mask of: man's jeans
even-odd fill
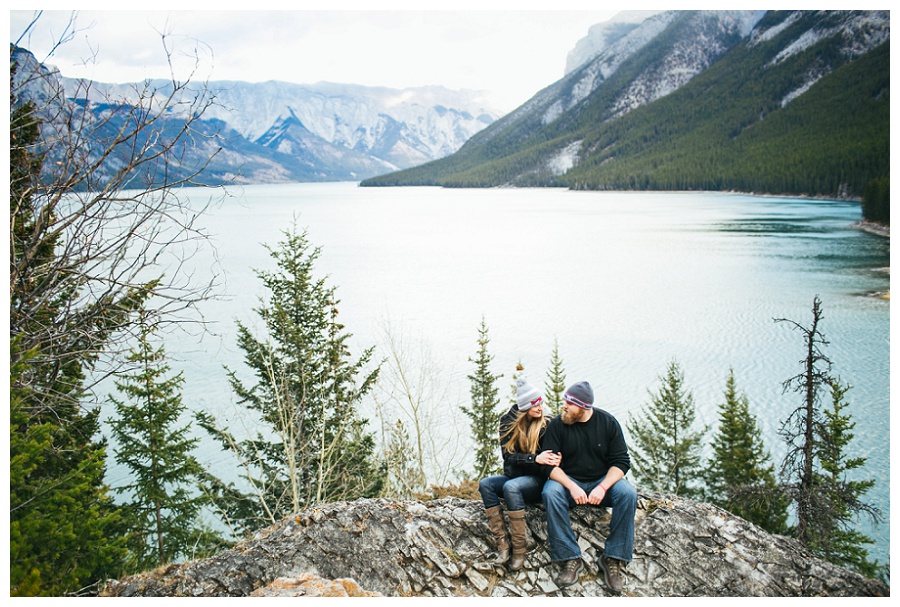
[[[537,476],[523,476],[512,478],[502,475],[484,478],[479,483],[479,489],[485,509],[500,505],[500,499],[501,493],[506,505],[506,510],[511,511],[524,510],[526,503],[533,503],[539,501],[542,487],[544,483],[543,479]]]
[[[604,555],[627,563],[632,560],[634,540],[634,523],[637,500],[637,492],[623,477],[611,487],[604,496],[601,506],[612,507],[610,531],[605,544]],[[570,524],[569,509],[576,505],[569,491],[561,484],[554,480],[547,480],[543,488],[542,495],[546,513],[551,558],[553,562],[570,560],[581,557],[581,550]],[[588,483],[582,483],[573,479],[588,495],[603,479]]]

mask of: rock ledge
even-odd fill
[[[606,509],[579,505],[570,514],[586,563],[577,584],[561,589],[553,583],[559,567],[550,562],[543,509],[540,505],[527,507],[529,538],[536,544],[526,556],[525,568],[517,573],[490,564],[494,546],[480,501],[446,498],[423,503],[377,499],[327,504],[301,512],[212,557],[109,582],[100,595],[106,596],[608,596],[597,564],[608,531],[609,515]],[[889,596],[889,586],[814,557],[795,540],[771,534],[712,505],[671,496],[641,492],[636,521],[634,561],[628,566],[625,594],[632,596]]]

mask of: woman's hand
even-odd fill
[[[560,465],[561,461],[561,455],[555,453],[549,450],[543,452],[538,454],[535,459],[536,463],[555,467]]]

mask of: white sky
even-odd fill
[[[512,3],[493,0],[451,3],[455,10],[410,10],[401,3],[382,2],[302,2],[303,7],[327,6],[330,10],[266,11],[266,2],[254,3],[261,10],[173,10],[145,11],[123,10],[78,10],[72,39],[48,55],[72,16],[71,9],[45,10],[31,34],[19,42],[39,59],[57,67],[65,77],[84,77],[103,82],[129,82],[170,75],[160,35],[163,31],[176,65],[176,77],[184,79],[195,55],[201,59],[195,79],[259,81],[274,80],[302,83],[325,81],[400,88],[427,85],[484,90],[500,111],[510,111],[563,76],[567,53],[586,35],[590,26],[613,17],[619,10],[577,10],[601,3],[568,0]],[[31,9],[10,10],[10,42],[16,42],[36,13]],[[174,6],[189,8],[195,3],[183,2]]]

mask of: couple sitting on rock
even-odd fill
[[[624,477],[630,467],[630,458],[620,425],[611,414],[593,406],[593,390],[588,382],[575,383],[565,391],[563,413],[549,420],[544,411],[543,395],[521,377],[517,381],[516,403],[501,418],[499,432],[504,474],[481,479],[479,486],[489,525],[498,547],[497,565],[509,562],[509,568],[514,571],[523,568],[526,548],[525,505],[542,499],[545,507],[551,561],[562,564],[556,583],[561,587],[576,584],[582,565],[581,550],[571,526],[569,508],[585,504],[612,508],[610,530],[600,562],[606,584],[615,594],[622,593],[624,566],[632,560],[637,493]],[[505,504],[510,525],[508,533],[500,507],[501,496]]]

